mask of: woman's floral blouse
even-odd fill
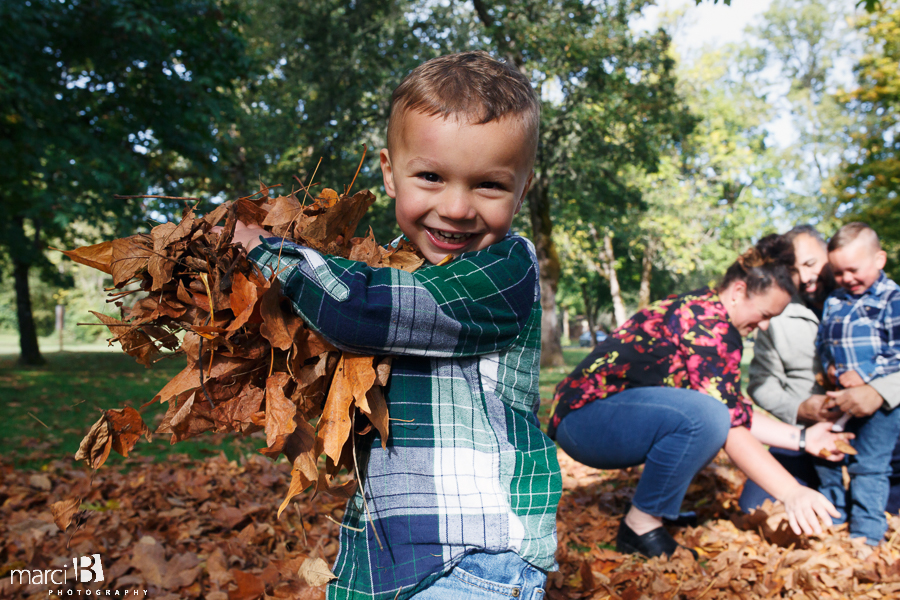
[[[731,322],[716,292],[706,288],[659,301],[640,311],[595,348],[574,371],[557,386],[554,400],[558,403],[548,425],[548,435],[555,439],[556,429],[565,416],[591,402],[629,388],[644,387],[671,387],[693,389],[709,395],[726,404],[730,410],[732,426],[751,426],[752,407],[740,392],[740,364],[743,346],[741,335]]]

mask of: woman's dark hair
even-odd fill
[[[771,234],[759,240],[757,244],[746,251],[728,268],[717,288],[720,292],[736,281],[742,281],[746,284],[748,296],[764,293],[774,284],[792,296],[797,292],[790,276],[795,262],[793,244],[785,235]]]

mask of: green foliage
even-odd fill
[[[851,151],[836,177],[834,183],[840,198],[850,208],[843,221],[860,220],[870,223],[878,232],[891,259],[887,268],[893,278],[900,277],[900,167],[900,139],[896,125],[900,119],[900,3],[891,2],[886,4],[883,12],[861,18],[856,25],[862,34],[867,51],[854,68],[860,86],[848,92],[840,92],[835,96],[852,120],[847,129],[852,142]]]

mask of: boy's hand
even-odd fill
[[[248,253],[251,250],[255,247],[260,244],[260,236],[265,237],[272,237],[271,233],[260,227],[255,225],[247,225],[238,220],[235,225],[235,229],[232,242],[242,244]],[[210,230],[215,233],[221,233],[223,228],[217,225]]]
[[[859,386],[865,385],[865,383],[859,374],[853,369],[842,374],[839,378],[840,385],[844,388],[858,387]]]

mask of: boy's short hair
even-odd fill
[[[827,248],[829,252],[835,251],[852,243],[862,236],[862,240],[870,244],[873,252],[877,252],[881,250],[880,240],[876,232],[868,225],[862,222],[851,222],[841,227],[830,240]]]
[[[527,77],[507,63],[494,58],[484,51],[472,51],[441,56],[425,62],[410,72],[393,92],[387,134],[388,149],[393,148],[402,132],[402,117],[408,111],[418,111],[429,116],[441,116],[446,119],[454,116],[465,117],[471,124],[484,124],[507,116],[520,118],[529,144],[532,161],[537,150],[540,115],[540,102]]]

